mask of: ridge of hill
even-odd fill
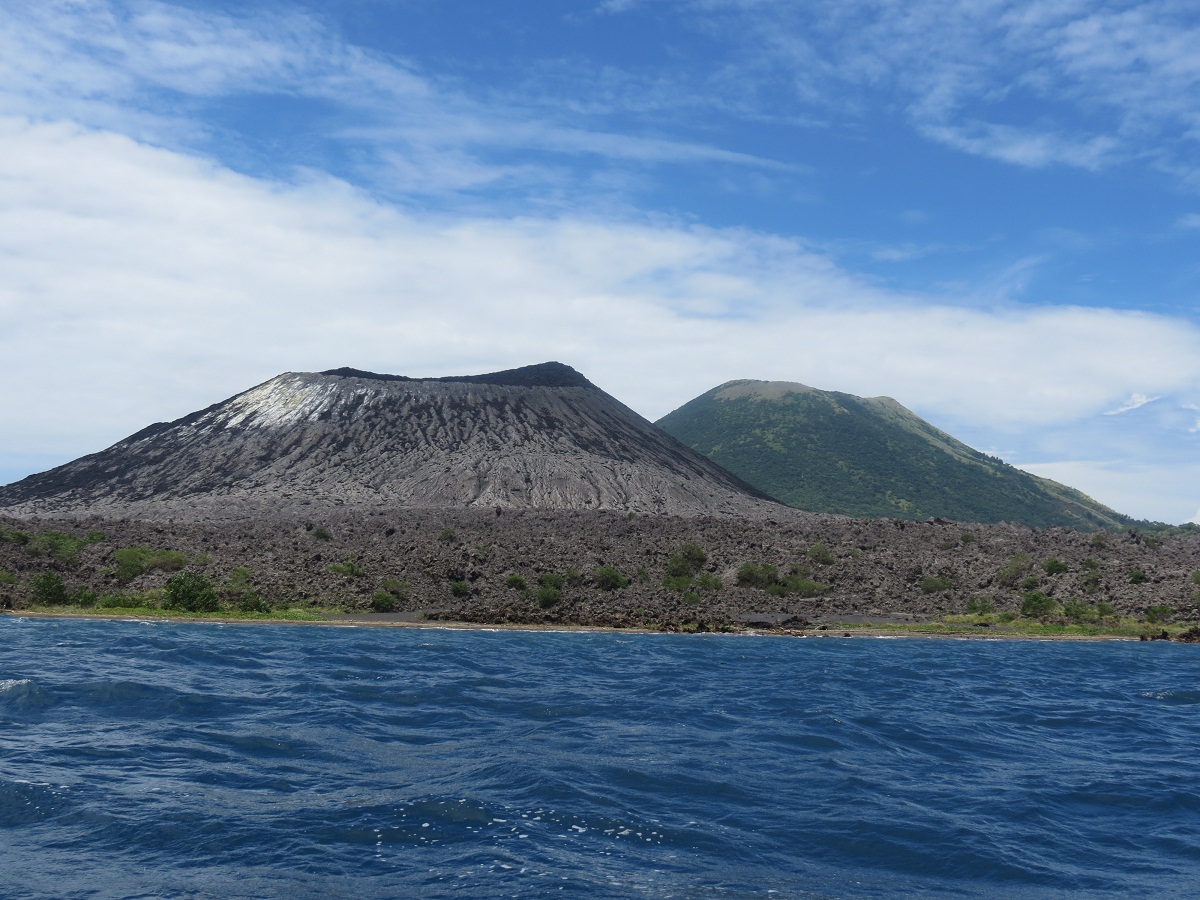
[[[1067,526],[1085,529],[1130,527],[1137,523],[1070,487],[1027,473],[963,444],[888,397],[864,398],[790,382],[738,380],[719,385],[672,412],[655,423],[663,430],[761,490],[794,507],[812,512],[841,514],[858,517],[940,518],[979,523],[1014,522],[1036,527]]]

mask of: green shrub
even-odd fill
[[[251,586],[252,572],[247,566],[239,566],[231,570],[226,582],[227,587],[234,590],[248,590]]]
[[[97,608],[104,609],[124,609],[135,608],[137,604],[129,595],[121,592],[115,592],[113,593],[107,593],[99,597],[94,604]]]
[[[1088,557],[1083,560],[1081,564],[1083,568],[1092,571],[1096,571],[1100,568],[1100,564],[1095,559]]]
[[[400,600],[408,600],[411,595],[411,587],[407,581],[393,577],[385,577],[380,582],[380,588]]]
[[[1040,583],[1040,579],[1036,576],[1029,576],[1021,580],[1020,586],[1023,590],[1028,591],[1036,589]]]
[[[690,589],[693,584],[693,580],[691,576],[685,575],[668,575],[663,578],[662,585],[668,589],[681,592]]]
[[[562,589],[566,580],[564,576],[560,574],[552,572],[544,572],[539,577],[539,584],[543,587],[548,587],[558,591]]]
[[[4,568],[0,566],[0,584],[13,584],[17,583],[18,579],[15,575]]]
[[[616,568],[609,566],[599,566],[592,571],[592,578],[597,587],[603,590],[609,591],[622,589],[628,586],[630,582]]]
[[[365,571],[355,559],[349,559],[340,563],[334,563],[327,566],[327,571],[347,577],[360,577],[365,575]]]
[[[1056,558],[1051,558],[1043,561],[1043,569],[1047,576],[1052,576],[1069,571],[1069,566],[1064,562]]]
[[[1191,579],[1193,583],[1200,585],[1200,571],[1194,571],[1191,575]]]
[[[968,598],[966,608],[968,614],[985,615],[993,613],[995,609],[994,601],[990,597],[982,596],[972,596]]]
[[[1091,539],[1091,545],[1098,548],[1107,546],[1108,540],[1108,532],[1100,530],[1094,533]]]
[[[455,531],[450,528],[444,528],[437,534],[437,540],[444,543],[449,543],[454,541],[457,536]]]
[[[450,589],[452,594],[456,597],[465,597],[470,595],[472,591],[470,583],[464,580],[455,580],[450,582]]]
[[[693,605],[700,604],[700,595],[693,591],[687,591],[682,595],[681,600],[684,604]]]
[[[1016,585],[1018,580],[1031,568],[1033,561],[1029,554],[1021,552],[1016,554],[997,572],[996,581],[1000,586],[1011,587]]]
[[[181,552],[173,550],[154,550],[144,547],[136,546],[118,549],[114,555],[116,566],[115,574],[119,583],[126,584],[142,574],[156,569],[164,571],[180,571],[188,564],[187,556]]]
[[[376,591],[371,598],[371,607],[374,612],[381,613],[386,613],[393,612],[396,608],[396,599],[394,595],[388,591],[380,589]]]
[[[708,560],[708,554],[701,546],[693,542],[688,542],[683,545],[680,550],[670,555],[667,562],[666,573],[669,577],[691,576],[699,572]]]
[[[516,590],[523,591],[527,589],[527,582],[524,576],[517,573],[512,573],[507,576],[505,580],[506,586]]]
[[[950,590],[953,586],[953,582],[950,576],[946,575],[939,575],[935,576],[927,576],[922,579],[921,586],[922,591],[927,594],[940,592]]]
[[[1139,569],[1137,569],[1130,572],[1128,576],[1129,583],[1134,584],[1142,584],[1148,581],[1148,577],[1145,572]]]
[[[717,575],[705,572],[701,572],[693,580],[695,588],[706,591],[714,591],[719,590],[722,586],[722,581]]]
[[[317,526],[310,531],[311,535],[315,540],[328,541],[332,540],[332,535],[328,529],[322,526]]]
[[[1099,590],[1101,581],[1099,573],[1095,572],[1091,572],[1084,578],[1084,589],[1086,593],[1091,594],[1095,593]]]
[[[779,581],[777,568],[773,566],[762,564],[745,563],[738,570],[736,578],[739,585],[764,589]]]
[[[0,525],[0,542],[13,543],[20,545],[28,544],[30,538],[29,534],[21,530],[8,528],[7,526]]]
[[[806,555],[814,563],[820,565],[832,565],[835,561],[835,556],[825,543],[816,543],[809,548]]]
[[[767,592],[773,595],[780,596],[796,595],[807,598],[818,596],[826,590],[826,586],[818,583],[799,575],[788,575],[766,588]]]
[[[1010,610],[1001,612],[998,616],[998,621],[1005,624],[1010,623],[1016,620],[1018,616],[1016,612]]]
[[[1029,591],[1024,594],[1020,609],[1021,615],[1027,618],[1046,618],[1054,614],[1057,609],[1057,605],[1052,598],[1043,593],[1036,591]]]
[[[65,605],[69,602],[68,594],[61,577],[56,572],[47,571],[38,574],[31,580],[31,596],[36,605],[52,606]]]
[[[1097,602],[1095,607],[1098,618],[1105,619],[1116,618],[1117,613],[1115,607],[1107,601],[1102,600]]]
[[[211,582],[201,574],[193,571],[184,571],[173,576],[166,582],[163,608],[191,612],[211,612],[219,609],[219,600]]]
[[[237,601],[237,607],[239,611],[249,613],[269,613],[272,608],[271,603],[265,599],[256,591],[249,591],[241,596]]]
[[[640,565],[636,571],[635,576],[639,581],[644,583],[649,581],[651,577],[648,568],[644,565]]]
[[[1168,622],[1172,618],[1174,610],[1169,605],[1163,604],[1156,604],[1147,609],[1145,615],[1145,621],[1154,624],[1163,624]]]
[[[976,538],[973,534],[969,533],[963,533],[960,539],[962,544],[967,545],[976,542]]]
[[[1070,622],[1082,624],[1091,623],[1097,621],[1099,616],[1095,608],[1078,599],[1073,598],[1067,600],[1063,605],[1063,615]]]
[[[540,608],[545,609],[549,609],[558,603],[561,599],[561,592],[559,588],[544,583],[539,589],[537,593],[537,603]]]
[[[567,568],[563,574],[563,580],[566,586],[577,587],[583,584],[584,580],[584,576],[580,572],[573,568]]]
[[[37,556],[51,556],[65,563],[73,565],[77,560],[81,548],[105,539],[102,532],[93,532],[82,539],[56,531],[48,531],[24,541],[26,553]]]

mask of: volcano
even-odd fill
[[[552,362],[477,376],[413,378],[343,368],[317,373],[284,373],[227,400],[168,423],[156,423],[102,451],[0,488],[0,510],[19,516],[91,513],[106,516],[168,515],[177,518],[286,512],[305,506],[432,508],[480,507],[608,510],[649,514],[765,517],[788,510],[667,434],[561,363]]]

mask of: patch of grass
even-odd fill
[[[546,587],[559,591],[564,587],[566,580],[564,575],[552,572],[544,572],[539,577],[539,586]]]
[[[697,589],[707,591],[714,591],[719,590],[722,586],[722,580],[717,575],[709,573],[703,572],[695,576],[693,580],[694,585]]]
[[[506,586],[515,590],[522,591],[526,590],[528,586],[527,581],[523,575],[516,573],[511,573],[506,577],[505,582]]]
[[[467,597],[472,593],[472,589],[470,583],[464,580],[455,580],[450,582],[450,589],[452,594],[456,597]]]
[[[682,592],[691,588],[693,583],[692,577],[688,575],[668,575],[664,577],[662,582],[663,586],[670,590]]]
[[[311,529],[310,534],[314,539],[322,541],[328,541],[332,540],[332,535],[328,529],[322,526],[317,526]]]
[[[1148,582],[1148,577],[1145,572],[1139,569],[1135,569],[1129,573],[1128,578],[1129,583],[1134,584],[1142,584]]]

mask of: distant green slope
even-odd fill
[[[1134,522],[1076,490],[1022,471],[973,449],[927,423],[891,398],[862,398],[843,393],[822,391],[791,383],[742,380],[726,383],[685,404],[655,424],[751,484],[788,504],[806,510],[855,516],[919,519],[934,517],[985,523],[1008,521],[1039,527],[1059,525],[1088,529],[1129,527]]]

